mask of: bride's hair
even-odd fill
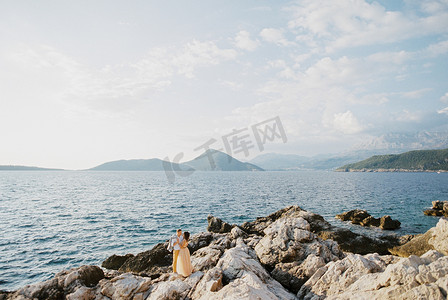
[[[190,233],[186,231],[184,233],[184,237],[186,241],[188,241],[190,236]]]

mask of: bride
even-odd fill
[[[177,273],[183,276],[188,277],[193,271],[193,267],[191,263],[190,254],[188,247],[188,242],[190,237],[190,233],[188,232],[184,232],[183,236],[183,240],[180,245],[181,250],[180,248],[179,254],[177,260]]]

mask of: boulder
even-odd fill
[[[208,271],[197,285],[195,290],[190,295],[192,299],[290,299],[296,299],[295,295],[290,293],[274,280],[258,261],[253,250],[245,244],[241,238],[237,242],[235,247],[227,250],[220,259],[216,267]]]
[[[344,259],[336,262],[332,262],[321,268],[307,281],[298,293],[299,299],[318,299],[322,298],[333,299],[444,299],[446,292],[445,278],[448,273],[448,257],[444,256],[436,251],[430,251],[420,257],[414,256],[399,259],[388,256],[380,256],[376,254],[363,256],[349,255]]]
[[[370,215],[366,210],[354,209],[356,210],[351,210],[347,212],[345,212],[341,214],[336,215],[336,219],[337,218],[343,221],[350,221],[354,224],[361,224],[363,220],[371,216]]]
[[[339,228],[332,228],[334,230],[322,231],[318,233],[318,237],[326,240],[330,239],[338,243],[341,250],[348,252],[360,254],[377,253],[384,255],[390,254],[389,249],[394,247],[400,245],[400,241],[397,236],[389,235],[381,236],[376,238],[363,235],[353,232],[347,229]]]
[[[130,300],[135,298],[142,297],[148,292],[153,282],[150,278],[143,277],[139,276],[129,273],[125,273],[120,275],[109,280],[104,279],[100,281],[99,286],[99,294],[103,296],[107,297],[111,299],[117,299]]]
[[[437,200],[436,201],[432,201],[432,209],[437,210],[443,210],[444,202]]]
[[[370,226],[379,227],[380,225],[380,219],[376,218],[372,217],[374,216],[369,216],[361,221],[360,225],[365,226]]]
[[[444,217],[443,216],[438,222],[432,233],[431,237],[428,241],[429,244],[433,246],[434,249],[444,254],[444,255],[448,255],[448,219]]]
[[[391,230],[398,229],[401,224],[398,220],[394,220],[388,215],[384,216],[379,219],[373,217],[365,210],[356,209],[336,215],[336,219],[337,218],[343,221],[350,221],[354,224],[365,226],[372,226],[379,227],[385,230]]]
[[[207,218],[208,224],[207,231],[217,233],[227,233],[231,231],[232,227],[231,225],[225,222],[218,218],[211,215],[210,214]]]
[[[181,299],[185,299],[191,290],[198,282],[202,278],[204,274],[201,272],[195,272],[186,279],[179,275],[175,274],[169,277],[168,280],[159,282],[155,284],[151,287],[149,291],[149,295],[143,299],[154,300],[162,300]]]
[[[394,220],[388,215],[381,217],[379,227],[384,230],[394,230],[400,228],[401,224],[398,220]]]
[[[132,272],[146,275],[155,278],[161,274],[168,272],[170,267],[172,263],[172,253],[167,250],[167,242],[165,243],[160,243],[155,246],[150,250],[140,253],[134,256],[128,258],[122,265],[119,269],[119,271],[124,273],[128,272]]]
[[[104,268],[112,270],[119,270],[120,268],[129,258],[134,257],[134,255],[132,254],[128,254],[123,256],[117,255],[113,255],[108,258],[104,261],[103,262],[101,266]]]
[[[264,236],[264,229],[280,218],[289,217],[294,217],[298,218],[301,217],[309,223],[311,232],[315,232],[331,228],[331,225],[321,216],[307,211],[302,209],[298,206],[290,206],[273,213],[266,217],[258,217],[255,221],[242,223],[241,227],[246,233],[259,235]]]
[[[96,286],[100,280],[104,279],[104,274],[101,268],[97,266],[86,265],[78,268],[63,271],[56,274],[54,278],[43,282],[31,285],[28,285],[18,290],[14,293],[9,295],[10,299],[21,299],[19,298],[28,299],[63,299],[68,295],[73,293],[78,289],[82,288],[90,293],[92,287]]]
[[[439,210],[432,209],[428,209],[424,211],[424,214],[428,216],[442,216],[444,215],[443,211]]]
[[[430,229],[424,234],[417,235],[405,244],[391,248],[390,251],[392,254],[404,257],[407,257],[411,255],[421,255],[426,252],[430,250],[436,250],[448,256],[448,219],[443,217],[439,221],[436,226]]]
[[[308,278],[312,274],[316,264],[321,265],[333,260],[337,260],[343,257],[344,255],[335,242],[331,240],[324,241],[318,238],[314,233],[310,232],[310,224],[303,218],[284,217],[276,221],[264,230],[265,235],[255,247],[255,251],[260,261],[271,271],[271,275],[286,288],[295,293],[299,290],[301,286]],[[308,270],[311,265],[312,269]]]
[[[424,214],[430,216],[443,216],[448,217],[448,201],[443,201],[435,200],[437,201],[432,201],[432,208],[424,211]]]

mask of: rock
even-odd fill
[[[433,209],[428,209],[424,211],[424,214],[428,216],[442,216],[445,214],[442,211]]]
[[[232,239],[236,239],[235,240],[240,237],[242,238],[246,238],[248,236],[246,232],[243,231],[240,227],[236,226],[234,227],[233,227],[230,234],[231,234]]]
[[[434,230],[431,237],[428,242],[429,244],[433,246],[434,249],[444,254],[444,255],[448,255],[448,219],[444,217],[439,220],[439,221],[434,229]]]
[[[101,266],[104,268],[114,270],[119,270],[119,268],[130,258],[135,256],[132,254],[128,254],[124,256],[117,255],[113,255],[108,258],[104,261],[103,262]]]
[[[119,271],[124,273],[129,272],[139,273],[144,274],[148,276],[156,277],[162,273],[168,272],[170,267],[172,263],[172,254],[167,249],[167,243],[159,243],[150,250],[138,254],[134,256],[128,258],[119,269]]]
[[[430,216],[443,216],[448,217],[448,201],[443,201],[435,200],[437,201],[432,201],[432,208],[424,211],[424,214]]]
[[[84,290],[90,292],[89,288],[96,286],[99,281],[104,277],[103,271],[97,266],[87,265],[60,272],[52,279],[37,284],[25,286],[14,293],[10,295],[11,299],[21,298],[30,299],[61,299],[66,297],[64,296],[71,294],[80,288],[85,288]]]
[[[443,210],[444,202],[438,200],[436,201],[432,201],[432,208],[435,210]]]
[[[197,299],[201,298],[205,295],[214,293],[220,290],[223,286],[223,279],[222,268],[215,267],[206,272],[201,281],[197,284],[193,293],[190,292],[189,296],[193,299]]]
[[[300,299],[322,298],[333,299],[444,299],[446,277],[448,273],[448,258],[435,251],[430,251],[421,257],[413,256],[406,258],[390,260],[389,256],[380,256],[376,254],[363,256],[349,255],[344,259],[336,262],[332,262],[321,268],[307,281],[298,293]]]
[[[100,280],[99,286],[100,294],[107,297],[111,299],[119,299],[128,300],[132,299],[139,294],[143,297],[145,293],[147,293],[151,286],[153,282],[150,278],[141,277],[130,273],[124,273],[119,276],[114,278],[110,280]]]
[[[376,218],[372,217],[374,216],[369,216],[361,221],[360,225],[365,226],[370,226],[379,227],[380,225],[380,219]]]
[[[398,220],[394,220],[388,215],[384,216],[379,219],[372,217],[366,210],[355,209],[335,216],[343,221],[350,221],[354,224],[365,226],[374,226],[379,227],[386,230],[393,230],[399,228],[401,224]]]
[[[338,294],[343,292],[354,282],[366,274],[384,271],[386,264],[378,254],[371,254],[364,256],[357,254],[348,254],[344,259],[329,263],[315,272],[311,277],[301,288],[297,295],[301,299],[305,299],[310,298],[311,295],[316,295],[324,297]]]
[[[329,229],[332,227],[322,216],[306,211],[302,209],[298,206],[289,206],[274,213],[266,217],[258,217],[255,221],[251,222],[246,222],[241,225],[241,228],[247,233],[251,234],[264,235],[264,229],[277,220],[281,218],[288,217],[301,217],[307,221],[310,225],[310,230],[313,232]]]
[[[315,270],[315,264],[320,266],[330,261],[337,260],[343,257],[344,255],[335,242],[330,240],[326,241],[317,238],[315,234],[309,231],[310,227],[309,223],[303,218],[284,217],[276,221],[264,230],[265,235],[256,246],[255,250],[260,262],[267,266],[267,270],[272,270],[271,275],[286,288],[295,293],[299,290],[301,286]],[[313,268],[308,270],[309,266]]]
[[[191,295],[191,299],[289,299],[296,299],[295,295],[290,293],[286,290],[276,281],[272,278],[257,260],[254,251],[245,244],[242,239],[238,239],[237,244],[234,248],[228,249],[220,259],[216,267],[208,271],[197,285],[196,289]],[[221,289],[221,283],[225,284]]]
[[[192,254],[199,249],[208,246],[214,240],[218,238],[224,236],[221,234],[217,234],[209,232],[204,232],[196,234],[195,234],[190,237],[189,245],[190,253]]]
[[[384,230],[394,230],[400,228],[401,224],[398,220],[394,220],[388,215],[381,217],[380,221],[380,225],[379,227]]]
[[[227,233],[231,231],[232,227],[231,225],[225,222],[218,218],[211,215],[210,214],[207,218],[208,224],[207,231],[217,233]]]
[[[395,236],[383,236],[376,238],[366,236],[355,233],[347,229],[339,228],[333,228],[333,230],[319,232],[318,235],[321,238],[325,240],[331,239],[338,243],[339,246],[343,251],[360,254],[377,253],[384,255],[390,254],[389,249],[399,245],[399,238]]]
[[[198,282],[202,278],[204,274],[201,272],[195,272],[185,279],[180,276],[174,276],[166,281],[160,282],[153,285],[149,291],[149,296],[144,299],[153,300],[162,300],[179,299],[183,299],[187,296],[190,291]]]
[[[351,210],[347,212],[345,212],[341,214],[336,215],[336,218],[340,219],[343,221],[350,221],[354,224],[361,224],[362,221],[367,218],[370,217],[370,213],[369,215],[366,210],[354,209],[356,210]]]
[[[424,234],[417,235],[412,239],[408,242],[402,245],[393,247],[389,250],[391,254],[403,257],[407,257],[411,255],[418,255],[418,256],[422,255],[428,251],[434,249],[432,245],[429,244],[429,240],[432,236],[432,228]]]
[[[411,255],[421,255],[426,252],[430,250],[436,250],[448,256],[448,218],[441,218],[435,227],[429,229],[426,233],[416,236],[408,242],[400,246],[393,247],[390,251],[392,254],[400,256],[407,257]]]

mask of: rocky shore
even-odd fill
[[[14,292],[0,292],[0,299],[156,299],[446,299],[448,289],[448,219],[442,217],[436,226],[423,235],[400,237],[391,235],[375,238],[358,234],[330,225],[323,217],[295,206],[291,206],[267,216],[239,225],[231,225],[213,216],[209,216],[207,232],[193,235],[189,246],[195,272],[187,278],[171,273],[171,254],[166,249],[167,243],[159,243],[152,249],[138,254],[114,255],[105,260],[101,266],[84,266],[60,272],[53,279],[24,287]]]

